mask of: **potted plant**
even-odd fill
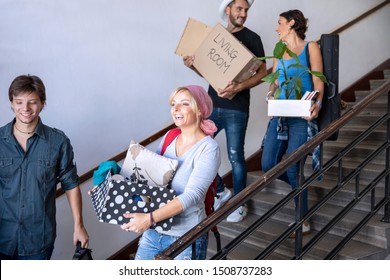
[[[284,75],[285,79],[283,83],[279,85],[273,93],[273,97],[276,102],[279,98],[283,87],[286,91],[286,100],[282,100],[285,102],[292,101],[296,100],[288,100],[292,92],[295,91],[296,99],[301,101],[302,96],[301,92],[302,86],[301,74],[309,73],[321,79],[324,83],[328,83],[325,76],[320,72],[311,70],[306,66],[301,63],[297,55],[289,49],[288,49],[286,44],[281,40],[277,42],[273,51],[273,56],[268,56],[257,58],[263,60],[273,58],[279,59],[282,65],[282,69],[278,71],[273,72],[265,76],[262,80],[272,85],[277,81],[280,75]],[[287,69],[291,67],[306,69],[297,76],[287,76]],[[287,52],[290,57],[297,62],[286,67],[283,60],[283,55]],[[312,104],[308,101],[309,107]],[[308,105],[304,105],[302,106],[307,107]],[[283,104],[284,105],[288,106],[287,104]],[[297,104],[301,104],[294,102]]]

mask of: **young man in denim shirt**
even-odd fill
[[[38,76],[23,75],[15,78],[9,89],[9,98],[15,117],[11,122],[0,128],[0,259],[5,260],[31,259],[46,260],[50,259],[53,251],[56,234],[56,196],[57,184],[60,183],[67,196],[72,212],[74,223],[73,243],[81,242],[82,247],[86,247],[89,241],[89,237],[83,223],[82,214],[82,201],[76,166],[73,161],[74,155],[70,141],[62,131],[44,125],[39,116],[45,105],[46,99],[45,86]]]

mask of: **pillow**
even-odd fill
[[[170,159],[151,151],[139,144],[131,140],[127,153],[127,154],[120,172],[121,175],[131,182],[159,187],[167,187],[173,177],[178,166],[178,161],[174,159]]]

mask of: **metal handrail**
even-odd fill
[[[267,172],[260,178],[248,186],[219,209],[179,239],[160,254],[155,257],[157,259],[172,259],[194,242],[197,238],[206,233],[213,227],[217,225],[239,206],[247,202],[257,193],[265,188],[282,174],[293,164],[297,163],[316,147],[321,144],[331,135],[342,128],[346,123],[356,116],[365,108],[375,100],[385,93],[389,93],[390,87],[390,81],[387,81],[360,102],[355,105],[338,119],[298,149],[276,166]],[[296,196],[301,194],[309,185],[304,184],[290,193],[280,202],[281,203],[276,205],[258,220],[255,224],[245,231],[216,254],[212,259],[219,259],[227,256],[228,252],[240,244],[240,242],[258,227],[266,222],[275,213]],[[277,240],[279,242],[289,236],[293,231],[298,230],[297,238],[300,239],[299,229],[304,220],[312,216],[314,212],[312,208],[307,215],[286,230]],[[313,180],[325,172],[326,169],[331,167],[324,165],[324,169],[310,177],[308,180]],[[388,205],[390,198],[388,195],[381,204]],[[387,113],[383,120],[389,122],[389,113]],[[386,142],[384,149],[388,149],[389,137]],[[382,175],[388,180],[388,172]],[[385,213],[386,217],[390,213]],[[296,256],[301,258],[301,255]]]

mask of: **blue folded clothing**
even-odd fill
[[[114,161],[106,161],[101,163],[98,169],[93,172],[93,184],[96,186],[102,183],[105,179],[109,171],[111,170],[111,174],[113,175],[115,174],[119,174],[121,167]]]

